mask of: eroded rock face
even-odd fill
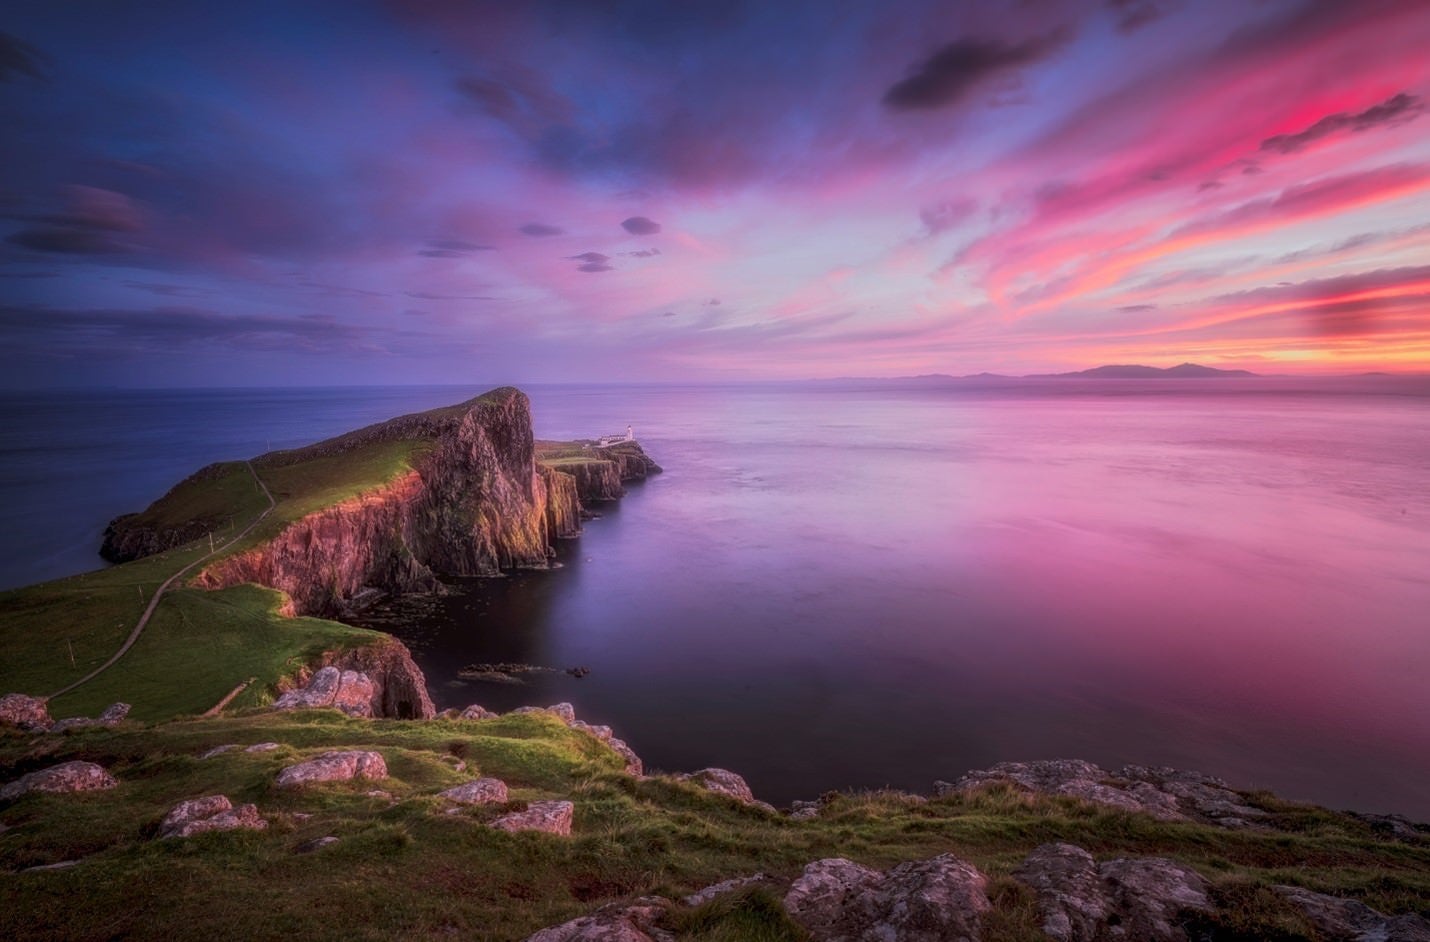
[[[971,771],[953,783],[935,782],[935,792],[940,796],[997,784],[1006,784],[1037,793],[1072,797],[1129,811],[1149,814],[1164,821],[1193,819],[1228,827],[1246,827],[1266,813],[1249,805],[1222,780],[1199,773],[1166,768],[1127,766],[1113,773],[1084,760],[1048,760],[1044,761],[1000,763],[987,770]]]
[[[617,500],[625,495],[619,465],[613,461],[594,457],[589,460],[565,462],[560,469],[573,477],[579,499],[584,502],[600,502]]]
[[[658,925],[665,911],[664,900],[638,900],[631,904],[613,904],[590,914],[557,926],[546,928],[528,937],[527,942],[673,942],[675,936]]]
[[[502,803],[508,801],[508,789],[505,783],[498,779],[487,777],[464,783],[439,793],[440,797],[459,804],[473,805]]]
[[[388,774],[385,762],[381,754],[373,751],[332,751],[307,761],[283,769],[275,780],[279,787],[294,787],[315,783],[352,780],[356,778],[378,780],[386,778]]]
[[[160,839],[185,838],[203,832],[246,829],[251,830],[262,830],[268,827],[267,821],[259,814],[255,805],[246,803],[235,808],[224,794],[183,801],[175,806],[166,816],[160,826]]]
[[[727,770],[716,768],[706,768],[693,773],[678,775],[676,779],[694,783],[714,793],[724,795],[746,804],[755,803],[754,795],[745,780],[738,774]]]
[[[0,698],[0,726],[11,726],[27,731],[43,731],[49,729],[53,722],[48,712],[45,699],[17,693],[10,693]]]
[[[51,793],[67,793],[108,789],[118,786],[118,781],[102,767],[94,763],[83,761],[70,761],[28,774],[0,788],[0,800],[10,800],[32,792]]]
[[[785,896],[784,904],[789,914],[817,940],[863,942],[974,942],[979,938],[983,914],[992,908],[986,893],[987,880],[976,868],[949,853],[926,860],[907,862],[882,873],[839,857],[812,862]]]
[[[159,527],[144,523],[140,514],[132,513],[119,516],[110,521],[103,535],[100,556],[111,562],[120,563],[162,552],[202,538],[227,523],[226,518],[203,518],[185,521],[175,526]],[[186,489],[226,476],[232,469],[232,464],[216,463],[204,467],[172,488],[166,498]]]
[[[1163,858],[1119,858],[1097,865],[1090,854],[1076,845],[1057,843],[1038,846],[1013,875],[1036,893],[1044,933],[1057,942],[1090,942],[1101,939],[1121,939],[1154,942],[1186,942],[1187,936],[1181,925],[1188,913],[1209,913],[1212,908],[1207,894],[1208,882],[1192,869]]]
[[[1430,942],[1430,920],[1415,914],[1388,916],[1359,902],[1318,893],[1298,887],[1276,885],[1273,890],[1297,907],[1329,942]]]
[[[530,803],[525,810],[506,814],[492,821],[489,826],[506,832],[537,831],[563,836],[569,836],[574,812],[574,804],[569,801],[540,801]]]
[[[554,539],[569,539],[579,536],[581,532],[582,507],[578,491],[577,481],[574,476],[561,470],[542,466],[540,470],[547,491],[546,520],[549,536]]]

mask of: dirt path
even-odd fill
[[[134,628],[118,651],[103,664],[87,675],[50,695],[45,699],[52,700],[78,688],[106,670],[126,654],[138,639],[147,625],[166,591],[190,572],[251,532],[276,506],[273,496],[250,462],[245,463],[268,502],[268,507],[242,530],[224,543],[216,547],[209,553],[191,563],[169,577],[155,592]]]

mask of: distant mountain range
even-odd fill
[[[1162,368],[1139,365],[1106,365],[1080,371],[1029,376],[1024,378],[1202,378],[1251,377],[1258,375],[1246,370],[1230,370],[1214,368],[1191,363],[1183,363],[1174,367]]]
[[[1259,375],[1246,370],[1232,370],[1213,368],[1191,363],[1184,363],[1173,367],[1161,368],[1142,365],[1105,365],[1080,371],[1014,376],[985,372],[976,374],[957,376],[946,374],[927,374],[904,378],[908,381],[924,383],[971,382],[995,383],[1028,380],[1081,379],[1085,378],[1110,379],[1214,378],[1237,378],[1254,377]]]

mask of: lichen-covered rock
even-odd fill
[[[490,822],[491,827],[508,832],[537,831],[563,836],[569,836],[574,812],[574,805],[569,800],[531,802],[524,811],[511,812]]]
[[[460,711],[458,718],[465,720],[477,720],[494,718],[499,715],[477,704],[471,704]]]
[[[903,863],[883,873],[840,857],[811,862],[787,892],[783,903],[792,917],[817,940],[863,942],[974,942],[979,938],[983,915],[992,908],[986,893],[987,880],[976,868],[949,853],[926,860]]]
[[[305,686],[285,693],[274,703],[274,709],[281,711],[299,709],[334,708],[354,717],[369,717],[373,716],[372,701],[377,687],[367,675],[351,670],[341,670],[332,666],[326,666],[314,673]]]
[[[448,789],[439,793],[439,797],[461,804],[485,804],[502,803],[508,801],[508,789],[505,783],[496,778],[484,777]]]
[[[1099,867],[1099,872],[1108,890],[1109,907],[1121,917],[1108,931],[1109,937],[1134,942],[1186,942],[1186,934],[1179,924],[1180,917],[1189,912],[1208,913],[1213,910],[1207,895],[1208,882],[1191,868],[1163,858],[1127,858],[1108,861]]]
[[[1073,844],[1045,844],[1035,849],[1013,875],[1032,889],[1036,895],[1044,933],[1057,942],[1091,942],[1103,939],[1123,939],[1133,942],[1185,942],[1187,936],[1181,924],[1189,914],[1210,912],[1212,908],[1207,894],[1208,882],[1191,868],[1163,858],[1119,858],[1097,865],[1089,853]]]
[[[343,652],[330,652],[323,655],[316,670],[309,674],[306,668],[297,675],[298,686],[283,693],[274,704],[274,709],[336,708],[351,716],[408,719],[429,719],[437,713],[427,690],[425,677],[405,646],[395,638],[386,639]]]
[[[1331,896],[1292,886],[1274,886],[1273,890],[1298,908],[1325,938],[1329,942],[1430,942],[1430,921],[1417,914],[1388,916],[1357,901]]]
[[[727,770],[716,768],[706,768],[693,773],[678,775],[676,779],[694,783],[714,793],[727,796],[745,804],[755,803],[754,795],[745,780],[738,774]]]
[[[70,761],[30,773],[0,788],[0,800],[10,800],[32,792],[51,793],[68,793],[108,789],[118,786],[118,781],[102,767],[94,763],[83,761]]]
[[[53,722],[48,712],[45,699],[17,693],[9,693],[0,698],[0,727],[9,726],[32,732],[48,730]]]
[[[284,768],[277,777],[276,784],[281,787],[291,787],[323,782],[351,780],[357,778],[376,780],[387,778],[388,772],[381,753],[357,750],[352,751],[332,751],[307,761]]]
[[[160,839],[183,838],[206,832],[236,830],[262,830],[268,827],[267,821],[259,814],[255,805],[246,803],[235,808],[224,794],[183,801],[171,810],[160,825]]]
[[[1044,934],[1057,942],[1093,942],[1106,922],[1109,912],[1107,895],[1094,858],[1082,848],[1064,843],[1039,845],[1013,875],[1035,891]]]
[[[593,913],[559,925],[543,929],[528,937],[527,942],[674,942],[674,934],[660,927],[659,923],[665,913],[665,901],[652,898],[639,900],[629,904],[611,904]]]
[[[935,794],[945,795],[1001,783],[1041,794],[1067,796],[1128,811],[1148,814],[1162,820],[1197,820],[1230,828],[1245,827],[1266,813],[1249,805],[1223,781],[1200,773],[1173,769],[1129,766],[1113,773],[1084,760],[1046,760],[1042,761],[1001,763],[989,769],[969,772],[953,783],[935,782]]]

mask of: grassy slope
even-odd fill
[[[0,735],[0,781],[61,759],[86,758],[105,763],[123,782],[115,791],[26,798],[0,809],[0,869],[9,870],[83,857],[75,869],[0,877],[0,939],[275,937],[322,939],[448,938],[514,939],[612,900],[652,892],[675,896],[726,877],[763,870],[792,878],[810,860],[838,855],[881,866],[951,850],[989,872],[997,909],[984,936],[992,941],[1039,938],[1031,896],[1008,876],[1031,848],[1048,840],[1072,840],[1098,855],[1159,854],[1189,862],[1214,881],[1229,912],[1223,922],[1264,939],[1308,927],[1263,887],[1280,881],[1354,895],[1387,912],[1412,910],[1430,901],[1430,849],[1381,840],[1354,818],[1256,798],[1276,813],[1276,830],[1235,832],[1192,824],[1171,824],[1063,799],[1037,799],[1004,791],[918,802],[886,794],[840,797],[814,822],[794,822],[667,779],[633,780],[602,747],[545,716],[510,716],[488,721],[359,721],[326,711],[295,715],[249,715],[40,738]],[[572,838],[501,834],[480,825],[499,809],[470,810],[449,817],[435,792],[480,774],[496,775],[512,785],[514,801],[570,797],[578,806]],[[335,746],[374,748],[384,753],[393,777],[380,785],[398,801],[368,797],[372,783],[343,783],[286,793],[271,786],[281,766]],[[185,841],[152,841],[157,822],[177,800],[220,792],[257,804],[273,823],[264,833],[212,834]],[[753,893],[678,915],[686,939],[796,939],[769,894]],[[283,742],[276,752],[195,758],[213,744]],[[308,856],[294,853],[297,844],[324,835],[340,836],[341,843]],[[470,768],[458,774],[443,759],[463,755]]]
[[[117,699],[132,703],[136,719],[154,720],[205,711],[243,680],[259,678],[235,705],[255,702],[269,685],[293,670],[297,663],[325,649],[361,644],[374,633],[319,619],[285,619],[275,612],[282,598],[275,592],[245,586],[212,593],[182,588],[168,593],[138,643],[123,659],[93,681],[50,704],[54,716],[91,715]],[[205,539],[168,552],[110,568],[0,594],[0,691],[47,695],[98,666],[121,645],[159,583],[209,550]],[[430,443],[421,441],[380,442],[345,454],[282,464],[260,460],[254,463],[277,501],[275,509],[252,534],[224,550],[233,553],[267,539],[299,517],[378,487],[407,471]],[[267,505],[243,462],[232,462],[211,479],[187,482],[143,512],[143,521],[168,526],[189,516],[230,521],[215,534],[219,541],[257,515]]]

